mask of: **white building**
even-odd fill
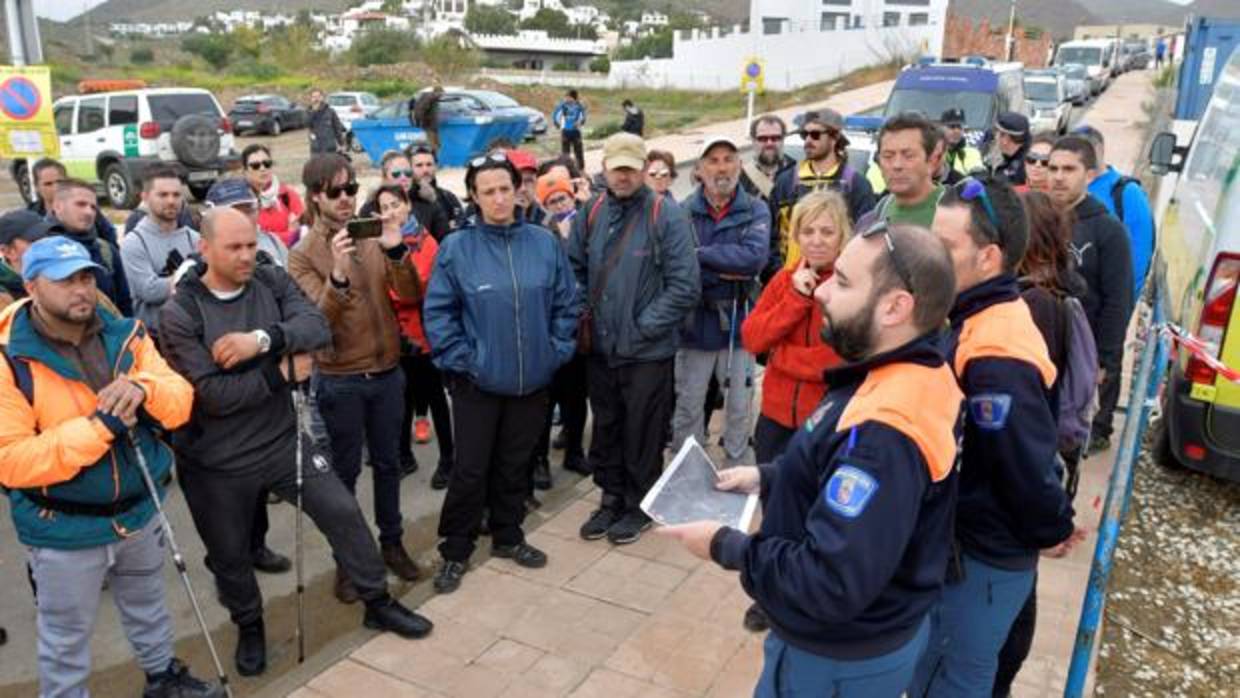
[[[565,9],[560,0],[523,0],[522,7],[517,13],[519,19],[525,21],[534,17],[540,10],[545,9],[556,11],[564,13]]]
[[[215,12],[212,19],[223,27],[225,32],[231,32],[241,26],[252,27],[256,27],[260,25],[262,20],[262,14],[256,11],[233,10],[228,12],[220,11]]]
[[[660,27],[668,25],[669,19],[667,15],[657,12],[649,11],[642,13],[640,23],[644,26],[649,26]]]
[[[749,26],[715,27],[708,30],[678,31],[674,33],[673,58],[612,62],[609,82],[613,88],[636,86],[658,89],[668,88],[725,91],[739,89],[744,61],[757,56],[764,64],[764,84],[767,89],[786,91],[837,78],[853,70],[891,60],[941,53],[949,0],[750,0]]]
[[[571,24],[594,24],[598,19],[600,12],[597,7],[590,5],[580,5],[566,8],[564,11]]]
[[[295,22],[295,17],[289,15],[278,14],[274,15],[265,15],[261,17],[261,25],[265,32],[281,27],[287,27],[292,26]]]

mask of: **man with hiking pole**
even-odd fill
[[[266,668],[266,647],[261,598],[249,552],[251,508],[259,490],[268,489],[287,501],[299,501],[330,543],[335,558],[351,579],[365,605],[364,626],[414,638],[426,636],[432,627],[429,621],[405,608],[388,594],[383,560],[357,503],[333,472],[327,455],[301,442],[309,437],[299,428],[291,394],[294,386],[308,379],[311,365],[310,353],[331,343],[327,321],[286,272],[274,265],[256,265],[257,231],[247,215],[230,208],[210,209],[204,217],[200,245],[202,263],[187,271],[161,313],[162,340],[170,364],[193,384],[196,399],[189,423],[173,435],[181,484],[197,529],[205,545],[221,599],[239,629],[235,660],[240,675],[260,675]]]

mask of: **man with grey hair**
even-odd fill
[[[727,136],[707,136],[698,160],[697,175],[701,184],[685,204],[697,241],[696,253],[700,268],[701,294],[697,305],[683,329],[675,367],[676,403],[673,421],[673,448],[678,448],[690,435],[705,444],[705,417],[703,407],[710,378],[713,374],[723,390],[726,419],[724,446],[727,463],[734,465],[744,461],[750,433],[753,359],[740,345],[740,327],[748,311],[756,283],[756,276],[768,260],[771,221],[768,205],[739,186],[740,169],[739,146]]]
[[[332,470],[327,457],[307,436],[293,407],[292,392],[310,376],[311,352],[330,346],[331,335],[326,319],[282,268],[272,264],[257,264],[257,227],[243,212],[223,206],[206,211],[199,249],[203,263],[188,270],[161,314],[164,350],[172,367],[193,384],[195,398],[189,424],[172,435],[182,487],[197,529],[207,550],[221,599],[239,629],[235,660],[240,675],[260,675],[266,668],[265,630],[250,544],[254,504],[260,492],[268,489],[290,503],[300,496],[307,513],[327,538],[334,554],[366,605],[365,627],[392,631],[405,637],[423,637],[432,630],[430,622],[406,609],[388,595],[383,559],[357,503]],[[297,492],[297,439],[302,440],[304,482]]]

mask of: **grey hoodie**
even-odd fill
[[[159,310],[168,299],[172,292],[170,275],[175,269],[167,269],[169,255],[175,250],[182,260],[188,259],[191,254],[197,251],[199,234],[191,228],[181,227],[170,233],[163,232],[153,218],[149,215],[140,221],[134,229],[123,237],[120,243],[121,257],[133,300],[135,316],[143,322],[153,333],[158,333]]]

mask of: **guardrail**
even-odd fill
[[[1156,285],[1153,294],[1153,312],[1132,385],[1128,413],[1124,423],[1119,448],[1109,482],[1085,598],[1083,603],[1064,693],[1065,698],[1080,698],[1085,688],[1105,606],[1108,585],[1118,538],[1131,498],[1134,469],[1150,414],[1155,404],[1167,361],[1167,341],[1160,335],[1163,319],[1162,288]],[[1157,284],[1154,276],[1150,282]]]

